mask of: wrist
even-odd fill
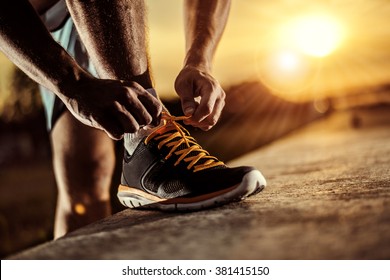
[[[195,68],[205,72],[211,72],[212,68],[211,59],[210,59],[205,55],[196,51],[192,51],[190,50],[187,54],[184,61],[184,67],[182,68]]]
[[[70,63],[66,63],[60,76],[59,79],[54,82],[55,91],[58,95],[63,101],[74,98],[76,94],[77,90],[74,90],[87,80],[93,79],[94,77],[79,66],[73,59]]]

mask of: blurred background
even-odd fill
[[[226,107],[218,125],[207,133],[192,129],[191,132],[205,148],[225,161],[230,160],[267,144],[312,121],[325,117],[335,111],[358,107],[388,106],[390,102],[390,0],[281,0],[267,1],[251,0],[241,1],[233,0],[230,17],[215,59],[214,73],[227,93]],[[56,188],[51,163],[50,141],[45,125],[45,119],[37,85],[19,70],[0,52],[0,258],[51,239],[56,198]],[[180,71],[184,55],[184,41],[182,3],[174,0],[156,1],[148,0],[149,16],[150,50],[153,74],[157,90],[169,109],[176,115],[182,114],[173,86],[175,75]],[[119,181],[120,167],[113,181],[113,194]],[[114,211],[122,210],[113,197]],[[357,127],[360,121],[353,119],[350,124]],[[118,164],[121,156],[120,142],[118,143]]]

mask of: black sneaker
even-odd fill
[[[187,130],[175,121],[184,119],[186,117],[176,117],[163,113],[162,124],[140,143],[131,156],[125,153],[121,183],[118,189],[118,198],[123,205],[132,208],[138,207],[143,208],[151,208],[163,210],[180,210],[184,211],[195,210],[216,206],[243,199],[259,192],[266,186],[266,181],[260,172],[252,167],[242,167],[230,168],[201,148],[194,138],[190,136]]]

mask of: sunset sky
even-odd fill
[[[223,85],[228,85],[251,79],[260,79],[271,88],[283,96],[300,98],[305,96],[339,94],[344,90],[380,84],[390,81],[390,0],[330,0],[324,1],[302,0],[279,0],[267,1],[251,0],[239,1],[232,1],[232,9],[226,29],[216,55],[214,73]],[[151,53],[155,79],[161,92],[172,91],[172,85],[176,72],[180,70],[183,54],[182,7],[174,0],[167,1],[149,1],[150,19]],[[303,45],[310,45],[318,41],[319,47],[326,45],[330,33],[337,36],[334,48],[330,53],[322,57],[317,57],[302,50]],[[312,30],[308,30],[308,25],[313,26]]]
[[[390,0],[275,0],[271,1],[259,0],[247,0],[243,1],[233,0],[231,12],[226,29],[215,58],[214,73],[223,85],[227,86],[249,80],[260,80],[279,95],[293,99],[320,97],[326,95],[338,95],[350,89],[362,88],[390,82]],[[174,95],[173,82],[182,65],[184,54],[184,38],[182,8],[182,1],[168,0],[160,1],[148,0],[149,14],[150,53],[157,90],[163,95]],[[0,97],[7,94],[4,88],[5,76],[9,68],[4,58],[0,56]]]

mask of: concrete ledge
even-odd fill
[[[359,110],[337,113],[324,120],[315,123],[269,146],[234,161],[232,165],[254,165],[262,171],[268,180],[269,186],[264,192],[245,201],[206,211],[182,214],[171,214],[148,211],[127,210],[74,232],[58,240],[50,242],[10,257],[12,259],[390,259],[390,112],[389,107]]]

